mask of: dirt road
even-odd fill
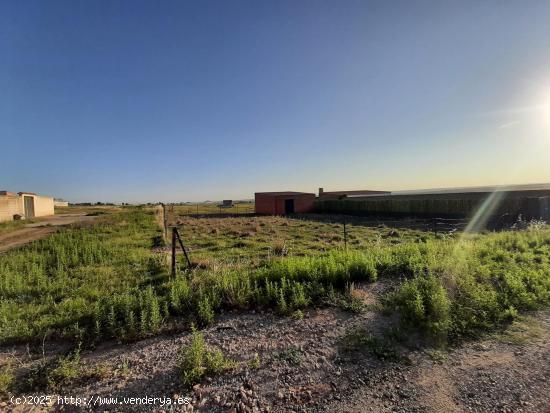
[[[4,234],[0,234],[0,253],[4,252],[42,238],[57,231],[59,227],[79,222],[91,221],[97,217],[93,216],[87,216],[84,214],[65,214],[61,215],[55,215],[27,225],[22,229],[14,231]]]

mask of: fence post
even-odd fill
[[[171,262],[171,275],[175,277],[176,273],[176,229],[174,226],[172,229],[172,238],[171,249],[172,253]]]
[[[167,240],[167,222],[166,211],[166,207],[164,203],[162,203],[162,208],[163,214],[162,218],[163,222],[163,232],[165,243]]]
[[[345,249],[347,252],[347,230],[346,221],[346,217],[344,216],[343,228],[344,230],[344,237]]]

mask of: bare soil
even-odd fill
[[[359,314],[342,311],[337,308],[313,309],[305,312],[304,320],[282,317],[271,312],[226,313],[219,316],[215,325],[203,330],[207,343],[220,349],[238,364],[233,370],[207,380],[191,389],[186,389],[181,384],[178,362],[180,348],[190,342],[190,331],[185,331],[152,338],[131,344],[107,343],[82,353],[83,364],[90,366],[102,366],[103,378],[78,380],[58,393],[64,396],[99,397],[181,397],[191,397],[191,405],[173,407],[116,404],[81,407],[55,405],[41,410],[63,411],[136,412],[190,411],[211,412],[471,412],[550,412],[550,311],[534,313],[523,322],[515,325],[505,333],[492,335],[447,351],[437,351],[420,347],[416,349],[402,349],[407,361],[392,362],[380,360],[367,352],[343,352],[341,345],[342,337],[351,329],[360,327],[376,334],[391,321],[371,308]],[[372,303],[389,287],[379,282],[361,287],[365,302]],[[32,356],[19,348],[3,350],[16,356],[23,367],[28,368],[41,356]],[[0,403],[0,411],[31,411],[5,403]],[[57,351],[47,345],[44,350],[47,357]]]
[[[9,232],[4,234],[0,234],[0,254],[13,248],[19,247],[31,242],[45,237],[57,231],[59,227],[76,223],[90,221],[96,218],[95,216],[87,216],[84,214],[64,214],[44,218],[27,225],[22,229]]]

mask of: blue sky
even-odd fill
[[[253,197],[254,191],[284,190],[399,189],[544,182],[550,182],[550,2],[546,1],[233,1],[3,1],[0,5],[0,149],[0,189],[50,194],[73,201],[174,201]]]

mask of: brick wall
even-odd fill
[[[264,194],[255,194],[255,212],[258,214],[281,215],[285,215],[285,201],[288,199],[294,199],[294,205],[295,213],[305,213],[313,211],[315,202],[315,194],[305,194],[278,195]]]

